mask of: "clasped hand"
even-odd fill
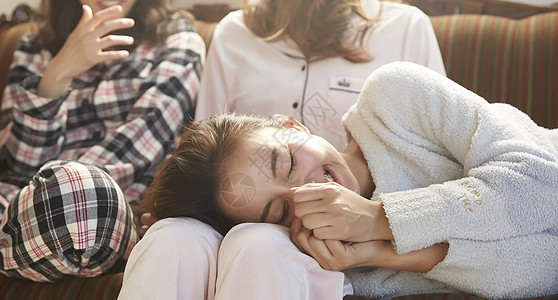
[[[390,241],[393,237],[382,204],[377,201],[371,201],[348,189],[336,183],[311,183],[292,190],[292,194],[296,218],[290,229],[291,240],[296,244],[298,248],[315,258],[325,269],[334,270],[341,270],[352,267],[370,265],[374,265],[374,261],[379,260],[382,253],[393,248]]]

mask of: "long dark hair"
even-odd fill
[[[230,157],[243,141],[258,129],[266,127],[281,128],[285,121],[274,117],[266,118],[230,113],[215,116],[202,121],[191,123],[185,130],[177,147],[169,158],[162,162],[157,168],[153,183],[149,186],[136,210],[136,215],[140,215],[144,212],[148,212],[157,219],[173,217],[191,217],[210,225],[220,233],[224,235],[237,223],[225,215],[219,205],[219,193],[223,180],[223,166],[226,159]]]
[[[82,16],[82,5],[79,0],[42,0],[39,11],[35,14],[35,20],[38,24],[39,29],[34,41],[38,48],[49,50],[54,55],[60,50],[67,38],[77,25]],[[131,35],[134,39],[134,44],[129,47],[123,47],[129,50],[133,50],[138,45],[144,43],[151,45],[156,45],[162,43],[168,35],[172,34],[166,24],[170,19],[172,11],[169,0],[137,0],[127,16],[135,20],[135,26],[129,29],[118,31],[119,34]]]

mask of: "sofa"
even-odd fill
[[[507,102],[529,114],[539,125],[551,128],[558,128],[558,12],[549,12],[517,20],[503,17],[469,14],[436,16],[430,17],[440,46],[448,77],[486,98],[489,102]],[[93,278],[74,278],[51,283],[42,283],[13,279],[0,275],[0,298],[7,299],[116,299],[122,283],[122,272]],[[7,72],[13,50],[18,39],[32,27],[29,23],[24,22],[16,25],[0,27],[0,93],[4,89]],[[471,295],[453,294],[403,296],[396,299],[483,299]],[[209,46],[215,22],[195,21],[195,27]],[[368,298],[347,295],[346,299],[366,299]],[[552,296],[551,295],[535,299],[556,299],[558,295]]]

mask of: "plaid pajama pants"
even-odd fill
[[[71,161],[55,161],[45,164],[26,186],[10,200],[2,218],[2,226],[0,234],[0,272],[10,277],[30,279],[36,281],[51,281],[72,276],[91,277],[107,273],[122,271],[126,260],[139,238],[133,226],[132,212],[121,190],[113,179],[100,168]]]

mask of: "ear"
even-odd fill
[[[300,131],[310,133],[309,129],[304,125],[300,122],[292,117],[279,114],[275,114],[271,117],[279,119],[284,122],[284,127],[287,128],[291,128]]]

